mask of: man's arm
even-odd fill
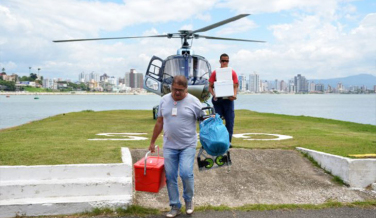
[[[152,136],[150,144],[149,149],[152,153],[155,152],[155,142],[161,132],[162,132],[163,128],[163,117],[158,117],[157,120],[156,124],[155,124],[153,132],[153,136]]]
[[[232,101],[237,99],[238,83],[239,83],[237,75],[235,71],[233,69],[232,73],[232,77],[234,84],[233,83],[234,95],[230,97],[229,96],[229,100],[231,100]]]
[[[229,99],[229,100],[233,100],[232,101],[237,99],[237,95],[238,85],[237,83],[234,83],[233,87],[234,89],[234,96],[230,96]]]
[[[215,96],[214,87],[214,83],[209,82],[209,91],[213,97],[214,99],[215,100],[216,100]]]

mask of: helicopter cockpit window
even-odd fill
[[[151,62],[153,63],[150,63],[148,71],[148,75],[154,78],[159,79],[160,77],[159,72],[160,74],[160,70],[162,63],[162,61],[158,59],[156,59]]]
[[[194,77],[198,79],[209,79],[209,70],[207,62],[196,57],[194,57],[193,59],[192,57],[189,67],[190,67],[189,76],[190,77]]]
[[[179,75],[184,75],[185,63],[184,58],[175,58],[167,61],[165,65],[164,74],[163,78],[166,79]]]

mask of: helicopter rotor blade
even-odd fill
[[[150,36],[144,36],[128,37],[122,37],[106,38],[99,38],[83,39],[79,39],[63,40],[55,40],[52,42],[58,43],[63,42],[67,42],[84,41],[88,41],[105,40],[122,39],[126,39],[141,38],[145,38],[162,37],[169,37],[169,35],[154,35]]]
[[[204,32],[220,26],[237,20],[250,15],[251,14],[241,14],[239,15],[238,15],[234,17],[224,20],[208,26],[206,27],[204,27],[200,29],[192,31],[191,34],[193,34],[199,32]]]
[[[195,35],[195,37],[200,38],[212,39],[217,40],[223,40],[238,41],[253,42],[265,43],[266,41],[253,40],[243,39],[227,38],[217,37],[207,36],[199,35]]]

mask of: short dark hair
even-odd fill
[[[223,57],[228,57],[229,59],[229,56],[225,53],[223,53],[220,57],[220,61],[222,58]]]
[[[186,88],[187,88],[187,81],[186,77],[182,75],[177,75],[179,76],[176,76],[173,78],[172,85],[177,84],[182,86]]]

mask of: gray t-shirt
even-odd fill
[[[164,142],[163,147],[173,149],[184,149],[188,147],[196,147],[197,145],[196,120],[197,121],[201,113],[201,102],[194,96],[188,93],[184,99],[175,102],[170,93],[162,97],[159,107],[158,116],[163,116],[163,128],[164,132],[163,136]],[[176,111],[176,115],[172,114]]]

